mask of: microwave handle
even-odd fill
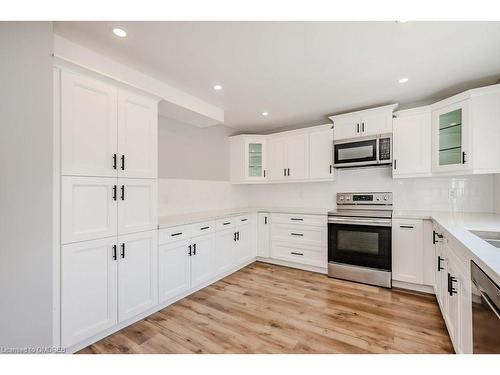
[[[376,140],[376,161],[378,165],[380,162],[380,137],[377,137]]]

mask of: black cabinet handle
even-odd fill
[[[200,230],[205,230],[211,228],[209,226],[205,226],[205,227],[200,228]]]
[[[462,152],[462,163],[465,164],[466,162],[466,153],[464,152]]]
[[[174,236],[182,235],[182,232],[179,232],[171,234],[171,237],[176,237]]]
[[[284,168],[284,176],[286,176],[286,168]]]
[[[187,247],[189,248],[189,253],[188,251],[189,256],[192,256],[192,245],[191,244]]]
[[[332,166],[330,163],[329,168],[329,173],[332,174]]]
[[[125,243],[122,243],[121,246],[121,258],[124,259],[125,257]]]
[[[117,153],[113,154],[113,169],[116,170],[117,168],[117,154],[115,154]]]
[[[236,241],[236,232],[234,232],[233,242],[234,241]]]
[[[400,225],[400,228],[408,229],[412,229],[415,227],[411,225]]]
[[[265,216],[264,219],[264,224],[267,225],[267,216]]]
[[[238,230],[237,235],[237,239],[239,242],[240,238],[240,233]]]
[[[449,273],[448,274],[448,292],[450,296],[453,296],[453,294],[457,294],[457,290],[453,287],[453,283],[457,281],[458,280]]]
[[[289,177],[290,175],[290,168],[287,168],[287,173]]]
[[[303,218],[292,218],[289,220],[296,221],[303,221]]]
[[[366,123],[362,122],[362,132],[366,131],[365,130],[365,124]]]
[[[232,222],[224,222],[223,225],[228,225]]]
[[[305,254],[296,252],[291,252],[292,256],[293,255],[303,256]]]
[[[436,237],[440,239],[444,238],[443,237],[443,235],[438,233],[433,230],[433,244],[435,244],[439,241],[435,239],[437,238]]]
[[[266,175],[266,170],[264,170],[263,172],[263,176],[265,179]]]
[[[398,169],[397,168],[397,161],[398,160],[394,159],[394,164],[393,162],[394,166],[394,170]]]
[[[438,259],[437,268],[438,272],[439,272],[445,268],[441,267],[441,261],[445,260],[439,256],[438,255]]]
[[[357,127],[357,133],[361,132],[360,131],[360,127],[358,122]]]
[[[113,188],[113,200],[116,201],[117,199],[117,185],[114,185]]]
[[[121,200],[123,201],[125,198],[125,186],[123,185],[121,185]]]
[[[112,246],[112,258],[113,260],[117,260],[117,246],[116,244]]]
[[[121,155],[121,170],[125,170],[125,155]]]
[[[301,233],[289,233],[293,236],[301,236],[299,237],[305,236]]]
[[[193,255],[196,255],[196,244],[194,244],[193,247]]]
[[[240,220],[243,222],[249,220],[246,218],[244,218]]]

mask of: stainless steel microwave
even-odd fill
[[[333,142],[333,155],[334,167],[338,168],[353,167],[357,167],[375,165],[392,164],[392,133],[372,136],[360,137],[336,141]]]

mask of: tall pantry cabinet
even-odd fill
[[[61,177],[60,184],[61,258],[61,280],[61,345],[69,347],[121,322],[133,317],[156,305],[158,301],[157,174],[157,99],[91,76],[62,69],[55,72],[61,75],[57,78],[56,97],[58,101],[60,125],[60,159]]]

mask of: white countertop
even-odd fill
[[[204,221],[214,220],[251,213],[264,212],[298,214],[327,215],[331,209],[317,208],[291,208],[269,207],[243,207],[241,208],[219,210],[215,210],[198,212],[183,214],[163,216],[159,217],[158,222],[159,228],[163,228],[181,225],[193,224]]]

